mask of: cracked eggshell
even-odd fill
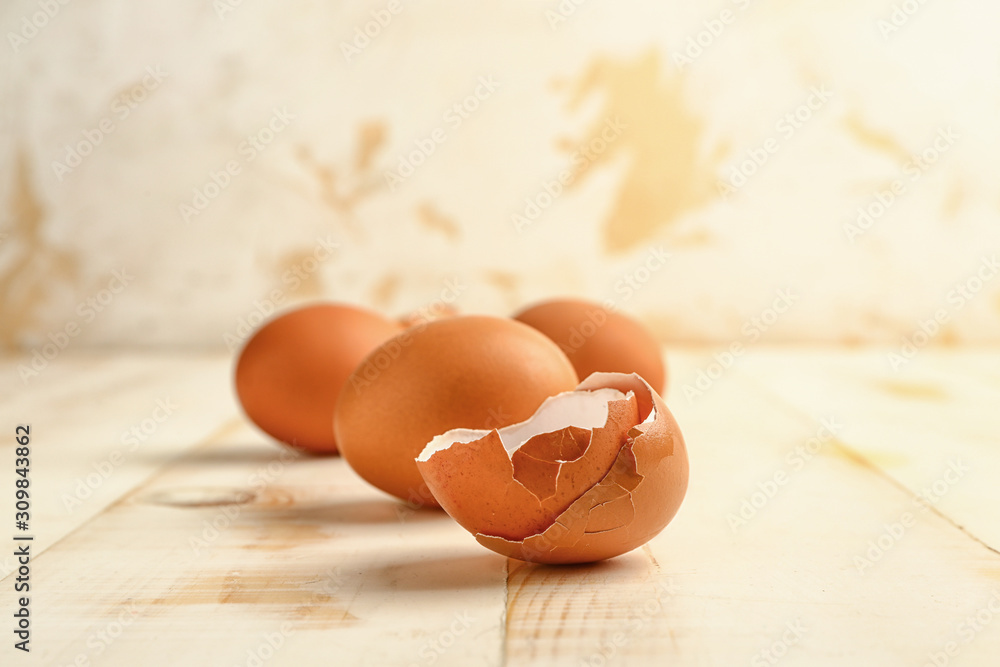
[[[443,508],[485,546],[504,555],[526,561],[546,563],[582,563],[610,558],[644,545],[670,522],[683,501],[688,481],[688,462],[684,439],[671,413],[650,385],[637,374],[594,373],[573,391],[549,398],[528,421],[492,431],[455,430],[432,439],[417,460],[418,469]]]
[[[420,475],[414,459],[432,437],[455,428],[482,429],[501,427],[527,419],[547,397],[573,388],[579,381],[568,359],[551,340],[525,324],[503,318],[479,316],[456,316],[419,324],[380,345],[355,370],[341,392],[334,418],[334,428],[342,455],[359,475],[376,487],[411,503],[438,506]]]
[[[234,372],[235,389],[243,411],[259,428],[284,444],[316,454],[332,454],[338,452],[332,425],[335,403],[343,385],[359,362],[378,345],[400,331],[401,325],[368,310],[340,304],[317,303],[279,314],[256,330],[239,353]]]
[[[535,328],[557,343],[570,359],[580,378],[585,378],[595,372],[639,373],[657,392],[665,391],[667,375],[660,344],[646,327],[626,314],[608,309],[596,303],[580,300],[565,299],[545,301],[527,308],[514,315],[515,319]]]

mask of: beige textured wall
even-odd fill
[[[720,2],[444,2],[168,1],[142,2],[16,0],[0,7],[3,143],[0,147],[0,342],[31,350],[65,333],[74,346],[114,344],[222,346],[270,307],[323,296],[400,312],[454,297],[465,311],[505,313],[531,300],[563,293],[610,300],[647,321],[665,340],[897,342],[932,317],[943,321],[934,343],[1000,342],[1000,282],[992,265],[1000,243],[998,165],[1000,102],[1000,6],[989,1],[727,0]],[[435,148],[411,173],[402,163],[421,145]],[[878,211],[889,202],[865,230],[855,223],[859,206]],[[347,47],[366,26],[376,36]]]

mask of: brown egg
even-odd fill
[[[236,392],[245,413],[262,430],[285,444],[315,453],[335,453],[337,449],[332,423],[335,402],[347,378],[361,360],[379,344],[400,331],[401,325],[372,312],[351,306],[323,303],[304,307],[278,315],[255,331],[239,354],[235,371]]]
[[[595,372],[639,373],[658,392],[664,391],[666,384],[666,371],[659,343],[643,325],[623,313],[605,308],[598,304],[580,300],[554,300],[540,303],[524,310],[513,317],[537,329],[557,343],[570,359],[579,377],[584,378]]]
[[[573,388],[578,382],[570,362],[554,343],[530,327],[508,319],[478,316],[460,316],[421,324],[384,343],[360,364],[343,388],[335,413],[335,431],[342,455],[360,476],[380,489],[415,504],[438,505],[424,485],[414,459],[433,437],[454,428],[497,428],[528,418],[548,396]]]
[[[688,461],[684,439],[673,417],[654,390],[637,374],[595,373],[574,390],[548,399],[529,420],[497,430],[454,430],[432,439],[417,460],[418,469],[440,505],[483,545],[503,555],[527,561],[547,563],[583,563],[614,557],[643,545],[662,530],[675,515],[687,491]]]

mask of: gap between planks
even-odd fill
[[[839,438],[834,438],[830,444],[860,466],[903,493],[907,497],[915,501],[919,498],[918,494],[867,457],[861,452],[851,447]],[[819,423],[809,413],[791,403],[780,394],[765,383],[745,373],[741,373],[742,377],[756,386],[775,400],[777,406],[791,416],[805,419],[815,424]],[[928,509],[954,528],[995,555],[1000,556],[1000,549],[994,547],[974,534],[965,527],[933,505],[929,505]]]
[[[233,417],[223,423],[199,441],[167,460],[159,467],[146,476],[140,479],[128,490],[92,516],[77,525],[33,556],[33,559],[41,556],[92,523],[96,520],[133,497],[143,486],[165,473],[178,461],[190,453],[214,444],[240,429],[243,424],[241,417]],[[1,584],[16,574],[15,570],[0,580]]]

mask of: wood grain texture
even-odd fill
[[[218,355],[188,355],[181,364],[173,355],[66,355],[24,383],[19,378],[18,366],[31,364],[29,360],[0,359],[0,376],[11,380],[3,385],[8,394],[0,403],[0,449],[3,490],[13,486],[14,430],[17,424],[32,425],[32,531],[36,555],[97,515],[142,480],[188,448],[236,419],[235,405],[229,391],[226,364]],[[0,561],[0,576],[6,576],[14,565],[6,549]]]
[[[604,563],[563,567],[527,564],[493,555],[439,511],[413,510],[365,485],[340,459],[304,457],[276,446],[242,420],[229,393],[229,360],[222,355],[67,357],[25,392],[8,392],[2,406],[1,456],[12,456],[12,424],[33,423],[33,476],[37,489],[32,587],[33,653],[26,658],[4,645],[2,664],[191,665],[727,665],[924,664],[955,642],[949,664],[992,665],[1000,651],[1000,494],[994,481],[1000,478],[1000,353],[925,351],[900,375],[887,368],[882,351],[758,349],[745,355],[701,396],[688,400],[681,389],[712,362],[711,351],[671,352],[672,390],[667,400],[687,439],[692,472],[689,493],[675,521],[646,547]],[[61,497],[122,445],[121,434],[148,417],[157,400],[169,395],[178,406],[79,506],[68,512]],[[0,580],[0,616],[10,619],[12,575]],[[942,494],[918,499],[937,482]],[[3,489],[14,479],[5,461]],[[6,493],[0,511],[13,517]]]

